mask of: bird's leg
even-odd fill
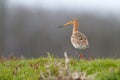
[[[79,59],[83,59],[84,57],[82,53],[79,54]]]
[[[78,57],[78,59],[83,59],[84,57],[82,53],[77,49],[76,48],[76,53]]]
[[[79,60],[79,51],[80,50],[76,49],[76,57],[77,55]]]

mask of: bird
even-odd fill
[[[73,19],[66,23],[62,26],[58,26],[58,28],[66,27],[70,25],[73,25],[73,28],[71,38],[71,42],[73,46],[76,50],[84,50],[88,48],[89,48],[89,44],[88,39],[86,36],[86,35],[79,31],[79,26],[78,19],[77,18],[73,18]],[[78,55],[79,59],[82,59],[83,58],[83,54],[81,53],[79,54],[78,52],[79,57]]]

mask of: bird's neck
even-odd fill
[[[73,32],[74,34],[77,30],[78,31],[79,24],[77,23],[79,22],[75,22],[73,25]]]

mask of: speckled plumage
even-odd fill
[[[71,37],[71,42],[73,46],[77,49],[83,50],[89,47],[89,45],[87,37],[82,33],[78,31],[77,31],[73,33]]]

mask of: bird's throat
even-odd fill
[[[78,26],[79,26],[78,22],[75,22],[73,25],[73,32],[74,34],[77,30],[78,32]]]

